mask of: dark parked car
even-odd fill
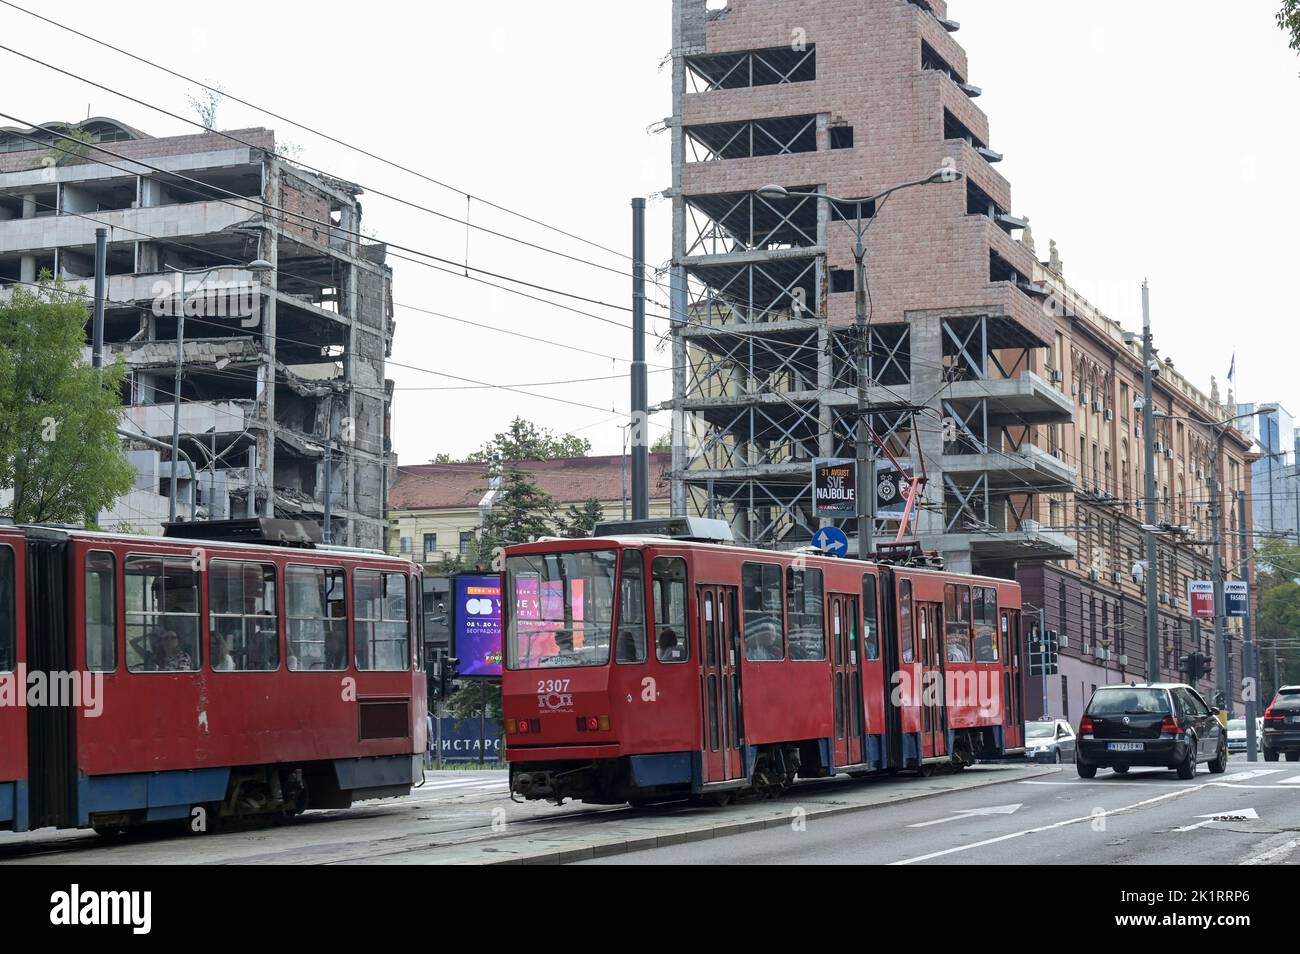
[[[1265,761],[1277,761],[1284,752],[1288,761],[1300,761],[1300,685],[1282,686],[1265,713],[1262,744]]]
[[[1110,768],[1121,775],[1134,766],[1164,767],[1176,770],[1180,779],[1191,779],[1199,762],[1207,762],[1211,773],[1223,773],[1228,761],[1227,733],[1217,716],[1193,688],[1183,684],[1136,683],[1101,687],[1095,691],[1080,722],[1077,747],[1076,765],[1079,777],[1094,778],[1098,768]]]

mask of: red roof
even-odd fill
[[[457,509],[477,506],[489,486],[483,463],[450,463],[400,466],[397,477],[389,492],[389,507],[398,510]],[[627,480],[630,493],[630,459],[618,455],[517,462],[517,466],[530,473],[538,486],[561,504],[580,503],[592,498],[603,501],[623,499],[624,491],[624,463],[628,466]],[[668,499],[670,491],[668,472],[671,466],[671,453],[650,453],[650,499]]]

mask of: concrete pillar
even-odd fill
[[[37,213],[37,196],[33,193],[23,194],[22,215],[22,219],[28,219],[35,218]]]
[[[36,257],[31,255],[23,255],[20,259],[20,280],[23,282],[35,282],[37,278]]]

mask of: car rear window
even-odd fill
[[[1290,703],[1300,702],[1300,690],[1280,690],[1278,693],[1277,701],[1281,702]]]
[[[1099,690],[1094,696],[1087,709],[1087,714],[1095,716],[1155,714],[1165,715],[1170,713],[1168,694],[1164,689],[1139,688]]]

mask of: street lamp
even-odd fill
[[[264,274],[274,270],[272,263],[260,258],[243,265],[219,265],[204,269],[180,269],[170,266],[166,268],[180,276],[180,286],[176,301],[177,335],[173,403],[173,432],[171,444],[172,472],[170,486],[169,521],[173,524],[176,520],[177,500],[177,488],[176,465],[179,455],[181,386],[184,340],[185,302],[185,275],[202,274],[198,284],[200,288],[212,273],[222,268],[239,268],[258,274]]]
[[[790,198],[811,198],[827,202],[833,210],[836,206],[854,206],[855,262],[855,353],[857,369],[855,445],[856,472],[855,491],[857,515],[858,558],[864,560],[874,551],[873,539],[876,508],[874,474],[868,475],[868,470],[874,461],[868,434],[866,385],[867,379],[868,332],[866,314],[866,293],[864,236],[875,216],[863,222],[863,207],[883,200],[895,192],[918,186],[959,181],[963,177],[950,160],[926,178],[897,185],[872,196],[859,198],[841,198],[822,193],[795,192],[776,184],[765,185],[756,194],[768,201]]]

